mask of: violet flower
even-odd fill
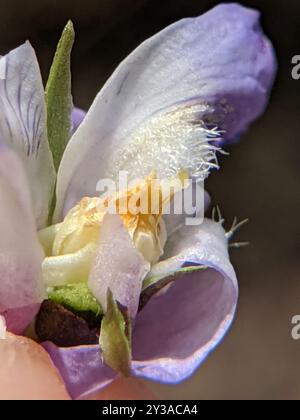
[[[165,221],[167,238],[163,239],[151,229],[130,233],[128,226],[118,215],[99,215],[93,206],[97,181],[103,178],[115,179],[120,170],[127,171],[131,177],[148,177],[154,168],[159,179],[176,176],[182,167],[193,179],[204,178],[215,165],[216,146],[210,140],[221,132],[223,145],[236,138],[264,111],[275,74],[275,61],[272,46],[260,29],[258,12],[233,4],[218,6],[198,18],[184,19],[168,27],[143,43],[123,61],[99,93],[86,116],[79,110],[73,110],[73,133],[62,155],[54,148],[62,145],[48,142],[50,114],[44,99],[44,90],[35,53],[28,42],[0,59],[0,133],[1,142],[0,161],[0,273],[0,313],[5,318],[8,331],[20,334],[36,315],[43,300],[47,297],[46,286],[61,287],[81,280],[86,283],[105,311],[100,336],[101,358],[98,344],[62,348],[49,341],[43,343],[74,399],[84,397],[104,387],[116,377],[118,369],[136,376],[166,383],[176,383],[188,378],[221,340],[232,322],[238,298],[237,279],[228,255],[228,240],[232,232],[225,232],[221,222],[207,219],[199,226],[183,226],[181,218]],[[122,312],[118,303],[127,310],[132,321],[132,349]],[[101,232],[99,241],[94,240],[83,219],[91,223],[88,212],[93,209],[93,227]],[[56,204],[52,224],[48,226],[49,217],[56,183]],[[108,336],[112,330],[117,331],[119,347]],[[141,251],[139,233],[147,243],[147,253]],[[167,284],[172,285],[161,293],[156,293]],[[71,103],[67,97],[65,111]],[[161,245],[158,252],[155,243]]]

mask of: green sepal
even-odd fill
[[[47,125],[49,145],[53,155],[53,159],[56,170],[58,169],[62,156],[70,136],[71,128],[71,115],[72,107],[71,84],[71,53],[75,35],[73,25],[70,20],[65,27],[60,38],[53,61],[46,86],[45,93],[47,112]]]
[[[114,299],[110,290],[107,291],[107,311],[102,320],[100,334],[99,342],[102,354],[103,361],[111,368],[125,376],[130,376],[131,372],[131,322],[126,312]]]
[[[48,298],[56,303],[61,305],[70,310],[74,312],[91,312],[97,317],[101,316],[103,313],[101,306],[88,287],[86,283],[75,283],[64,286],[52,288],[48,293]]]

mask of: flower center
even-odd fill
[[[116,194],[105,197],[85,197],[67,213],[63,222],[47,227],[38,233],[46,255],[42,265],[44,282],[48,286],[60,286],[76,282],[87,282],[92,263],[98,246],[101,229],[105,214],[112,211],[119,214],[135,246],[147,261],[151,264],[156,263],[162,255],[167,236],[165,225],[162,215],[166,206],[173,198],[177,190],[183,188],[183,181],[187,179],[187,174],[182,171],[173,180],[165,182],[157,180],[153,172],[147,178]]]

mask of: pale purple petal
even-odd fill
[[[38,312],[40,307],[40,301],[39,303],[30,305],[23,307],[18,307],[9,309],[3,312],[3,314],[5,317],[8,331],[14,332],[16,334],[22,334],[27,326],[34,318]]]
[[[72,123],[72,133],[73,135],[82,122],[86,114],[86,112],[79,108],[75,107],[74,107],[72,111],[71,117]]]
[[[263,33],[259,23],[260,14],[255,10],[245,8],[236,4],[224,4],[216,7],[210,12],[205,15],[206,19],[205,25],[207,30],[206,45],[203,55],[205,56],[205,63],[202,69],[206,74],[206,82],[201,91],[201,97],[212,106],[212,112],[205,116],[207,123],[215,125],[226,131],[223,135],[225,142],[234,139],[242,133],[265,109],[276,72],[277,65],[274,50],[270,41]]]
[[[224,336],[232,321],[236,307],[238,291],[235,273],[228,259],[227,242],[224,231],[220,225],[206,219],[202,226],[190,228],[183,227],[169,244],[170,259],[164,263],[164,271],[177,269],[184,265],[206,265],[206,269],[183,274],[165,292],[154,296],[137,317],[133,332],[133,354],[132,371],[134,375],[167,383],[175,383],[183,380],[193,373]],[[98,346],[88,346],[60,349],[46,342],[45,346],[62,375],[73,398],[79,398],[103,387],[110,381],[112,372],[103,367]],[[194,233],[185,234],[184,229],[193,229]],[[172,256],[172,252],[179,251],[180,255]]]
[[[45,296],[41,273],[41,265],[44,255],[37,236],[31,203],[30,194],[26,180],[26,176],[21,164],[15,154],[2,145],[0,152],[0,197],[1,201],[0,212],[0,306],[0,313],[5,315],[9,330],[18,333],[22,332],[31,321],[38,310],[39,304]]]
[[[126,307],[131,318],[134,318],[138,309],[140,294],[143,280],[150,269],[149,264],[137,250],[131,238],[122,221],[118,215],[110,214],[106,214],[102,224],[99,244],[95,259],[88,282],[89,287],[104,309],[106,311],[107,297],[107,290],[110,289],[113,294],[114,299]]]
[[[202,123],[209,127],[216,126],[227,131],[223,134],[225,140],[230,140],[246,129],[251,122],[260,115],[265,108],[275,73],[275,61],[272,45],[260,30],[259,15],[256,11],[234,4],[223,4],[197,18],[184,19],[168,27],[142,44],[122,62],[97,96],[85,119],[67,146],[58,176],[57,190],[58,196],[57,219],[84,195],[95,195],[96,182],[101,178],[112,177],[120,170],[129,170],[130,176],[141,177],[152,168],[168,173],[172,165],[178,166],[184,160],[189,167],[188,155],[190,149],[184,146],[191,143],[191,136]],[[181,126],[166,123],[173,112],[177,113]],[[198,143],[193,139],[195,153],[201,141],[205,141],[205,133],[197,132]],[[162,154],[160,142],[164,142]],[[138,143],[143,138],[143,147]],[[170,140],[166,146],[166,139]]]
[[[238,293],[236,276],[228,256],[226,235],[221,225],[205,218],[204,223],[197,227],[191,227],[185,226],[180,229],[170,238],[166,248],[166,255],[167,259],[157,264],[152,271],[153,275],[167,275],[177,271],[181,267],[195,265],[201,265],[209,267],[203,270],[182,274],[166,292],[153,297],[138,316],[134,331],[133,344],[134,371],[136,375],[160,381],[173,383],[183,380],[192,374],[223,337],[232,322],[237,302]]]
[[[50,342],[45,342],[43,346],[49,354],[56,367],[59,371],[66,385],[68,391],[73,399],[80,399],[99,391],[110,383],[118,375],[114,371],[102,363],[99,346],[82,346],[67,348],[60,348]]]
[[[192,374],[224,336],[232,321],[235,310],[237,298],[237,290],[231,279],[212,269],[206,269],[182,275],[170,288],[167,292],[152,298],[138,316],[134,332],[133,349],[133,355],[134,361],[133,368],[135,375],[166,383],[174,383],[182,381]]]

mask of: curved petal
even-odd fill
[[[113,381],[116,377],[117,373],[102,363],[99,346],[95,345],[91,346],[82,346],[66,348],[60,348],[50,342],[45,342],[43,345],[51,357],[53,362],[59,371],[66,385],[68,391],[73,399],[80,399],[99,391]]]
[[[173,245],[169,243],[169,251],[180,251],[181,256],[169,257],[176,262],[177,266],[185,264],[203,264],[209,267],[204,270],[188,272],[182,275],[165,293],[161,293],[152,299],[137,316],[133,334],[133,356],[132,369],[134,375],[164,382],[172,383],[180,381],[188,377],[214,348],[222,338],[228,329],[234,316],[238,294],[235,273],[228,259],[227,246],[224,230],[219,224],[206,220],[201,228],[192,227],[195,233],[190,242],[186,242],[186,236],[182,235]],[[93,393],[107,385],[115,375],[113,371],[104,366],[101,360],[99,346],[85,346],[62,349],[50,343],[43,344],[61,373],[66,383],[68,390],[73,398],[79,398]]]
[[[9,330],[20,334],[30,322],[38,310],[39,304],[44,297],[44,288],[41,278],[41,265],[43,258],[43,252],[37,237],[31,205],[30,193],[26,181],[26,177],[21,164],[13,152],[2,146],[0,150],[0,196],[1,200],[0,215],[0,314],[4,314]]]
[[[56,218],[60,217],[62,209],[67,210],[84,195],[95,195],[96,184],[99,178],[115,177],[119,170],[129,170],[130,176],[141,177],[156,168],[160,176],[181,166],[201,171],[209,168],[209,160],[213,158],[207,147],[209,141],[208,137],[217,135],[215,131],[207,132],[206,128],[214,126],[227,131],[224,135],[225,140],[235,137],[242,131],[264,110],[275,72],[275,62],[271,44],[263,34],[258,23],[259,15],[256,11],[234,4],[224,4],[216,7],[202,16],[177,22],[143,43],[123,61],[97,96],[84,121],[67,146],[58,174]]]
[[[46,286],[51,287],[62,286],[73,283],[79,283],[83,281],[83,279],[87,279],[90,272],[90,268],[93,261],[96,250],[96,244],[91,243],[74,253],[61,256],[56,256],[46,257],[43,261],[42,265],[43,277],[43,281]]]
[[[187,272],[177,276],[176,281],[165,292],[155,295],[138,315],[133,336],[133,368],[135,375],[166,383],[175,383],[183,380],[192,374],[223,337],[232,322],[236,306],[238,293],[235,273],[228,259],[227,242],[224,231],[220,225],[214,222],[206,220],[201,228],[194,228],[185,227],[176,233],[176,239],[173,244],[169,244],[168,254],[174,256],[163,262],[165,273],[168,265],[173,273],[176,266],[191,265],[204,265],[208,267],[203,270]]]
[[[149,379],[166,383],[176,383],[184,380],[192,374],[221,340],[231,324],[234,315],[237,297],[237,292],[231,280],[225,277],[216,270],[208,269],[203,271],[187,273],[181,276],[167,292],[150,300],[137,319],[133,344],[133,368],[135,375]]]
[[[136,398],[137,394],[141,398],[153,399],[155,397],[141,384],[136,384],[132,379],[120,377],[116,382],[117,374],[101,362],[99,351],[99,346],[85,346],[74,348],[60,348],[49,342],[42,344],[48,352],[57,368],[58,368],[64,380],[69,393],[73,399],[89,399],[93,395],[92,399],[123,399],[129,399]],[[98,395],[94,395],[113,382],[112,386],[106,389]]]
[[[120,217],[117,215],[107,213],[103,220],[98,250],[96,253],[95,261],[90,274],[88,285],[91,290],[105,312],[107,305],[107,292],[109,287],[113,295],[114,299],[127,308],[130,317],[134,318],[138,309],[140,293],[142,286],[142,282],[150,269],[150,265],[136,249],[131,238]]]
[[[221,224],[205,218],[203,222],[200,226],[182,226],[176,230],[174,234],[170,236],[165,246],[164,259],[153,266],[148,277],[155,277],[160,278],[172,274],[182,267],[196,265],[203,265],[211,267],[226,267],[227,274],[231,278],[235,278],[233,269],[229,261],[228,250],[228,241],[223,228]]]
[[[52,199],[55,181],[55,174],[52,157],[47,140],[46,114],[43,85],[39,68],[35,53],[28,41],[18,48],[12,51],[1,59],[1,67],[4,73],[4,79],[0,81],[0,135],[9,148],[13,149],[21,159],[26,171],[30,184],[32,200],[35,218],[38,228],[42,227],[47,223],[49,205]]]

